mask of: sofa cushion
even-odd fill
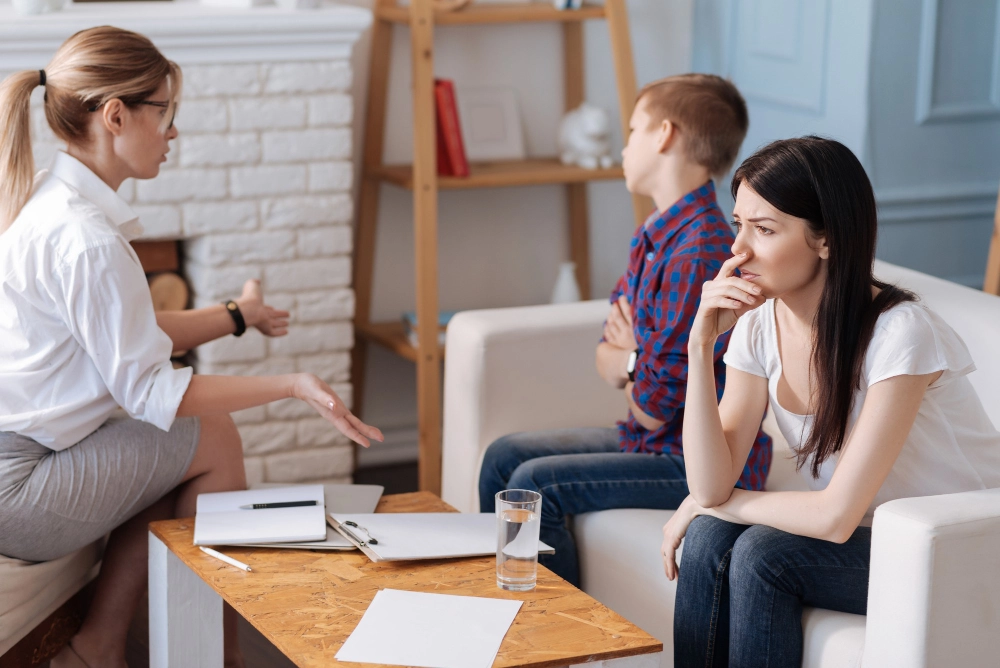
[[[0,656],[6,652],[95,577],[99,568],[104,543],[103,539],[78,551],[54,561],[33,563],[0,556]]]
[[[1000,396],[1000,354],[996,342],[996,332],[1000,331],[1000,300],[995,296],[909,269],[877,261],[875,265],[875,276],[916,292],[922,301],[944,319],[962,338],[967,345],[977,370],[969,375],[969,379],[979,395],[986,411],[994,425],[1000,425],[1000,402],[989,399]]]
[[[573,520],[573,531],[579,548],[582,589],[590,595],[663,642],[664,652],[660,668],[671,668],[672,660],[675,583],[667,580],[663,572],[660,550],[663,526],[673,511],[638,509],[617,509],[579,515]],[[854,668],[859,665],[864,644],[865,616],[806,608],[803,617],[805,642],[803,668]]]

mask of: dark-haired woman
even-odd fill
[[[990,422],[966,375],[975,368],[963,340],[942,320],[906,291],[879,281],[872,274],[876,236],[876,205],[870,183],[858,159],[842,144],[815,136],[771,143],[745,161],[733,177],[735,244],[717,279],[707,282],[690,337],[688,395],[683,427],[687,476],[691,494],[664,528],[663,559],[667,578],[678,578],[674,624],[675,666],[800,666],[802,658],[801,608],[806,605],[859,614],[866,614],[872,515],[878,504],[897,498],[1000,487],[1000,435]],[[759,492],[734,489],[768,401],[812,491]],[[716,338],[734,327],[726,357],[727,383],[721,403],[717,403],[711,361]],[[674,553],[686,534],[680,570]]]

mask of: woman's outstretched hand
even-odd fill
[[[250,279],[244,285],[242,295],[237,301],[247,327],[255,327],[266,336],[278,337],[288,334],[288,319],[290,315],[288,311],[279,310],[265,304],[259,280]]]
[[[713,345],[718,337],[732,328],[743,314],[763,304],[765,300],[761,293],[761,288],[748,280],[735,276],[735,270],[749,258],[744,252],[731,258],[723,264],[717,277],[703,284],[700,305],[691,329],[690,342]]]
[[[312,406],[319,414],[330,422],[342,433],[355,442],[367,448],[371,445],[369,439],[381,442],[385,439],[380,430],[363,422],[349,411],[343,401],[327,384],[313,374],[301,373],[296,375],[293,387],[293,396]]]

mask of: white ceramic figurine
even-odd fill
[[[560,125],[558,142],[561,160],[565,164],[574,164],[587,169],[608,168],[612,166],[610,139],[610,123],[608,114],[604,109],[585,103],[566,114],[563,118]]]

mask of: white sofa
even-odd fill
[[[805,668],[1000,666],[1000,489],[899,500],[882,505],[875,514],[867,617],[808,608],[804,614]],[[442,497],[461,511],[478,511],[477,480],[483,451],[495,439],[511,432],[577,426],[610,426],[627,411],[622,393],[605,385],[594,370],[594,351],[608,307],[603,299],[580,304],[472,311],[457,314],[448,326],[445,389]],[[658,550],[669,511],[624,509],[590,513],[574,518],[573,530],[580,549],[582,589],[664,642],[663,666],[672,666],[672,623],[674,587],[664,576]],[[916,292],[957,330],[969,347],[978,368],[970,377],[995,425],[1000,421],[1000,298],[896,266],[878,262],[876,275]],[[776,440],[775,462],[767,483],[767,489],[805,488],[770,417],[764,427]]]
[[[105,541],[101,540],[54,561],[33,563],[0,556],[0,658],[19,641],[50,616],[96,576],[99,569]]]

